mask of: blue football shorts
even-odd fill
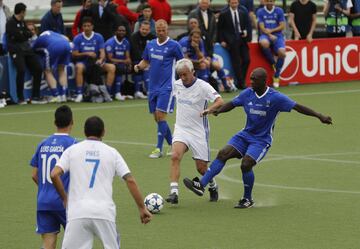
[[[261,161],[264,158],[268,151],[271,146],[271,145],[267,143],[257,139],[253,137],[248,136],[242,132],[241,131],[236,134],[229,140],[228,145],[230,145],[236,149],[242,156],[243,158],[246,154],[247,155],[254,159],[257,163]]]
[[[60,44],[55,44],[49,48],[50,49],[44,51],[43,60],[44,68],[49,69],[57,67],[59,65],[67,65],[70,63],[71,57],[71,49],[69,44],[67,43],[58,43]]]
[[[283,36],[277,36],[277,39],[275,41],[271,41],[268,35],[261,34],[259,38],[259,43],[261,40],[265,40],[269,41],[271,49],[276,53],[278,53],[278,50],[281,48],[285,49],[285,41]]]
[[[38,210],[37,213],[37,226],[36,231],[38,234],[51,233],[59,233],[60,231],[60,226],[62,225],[65,230],[66,222],[66,212],[65,210],[53,211],[42,210]]]
[[[166,113],[172,113],[174,108],[174,98],[172,94],[172,91],[168,91],[164,92],[157,92],[149,93],[148,99],[149,109],[149,113],[153,113],[157,110]]]

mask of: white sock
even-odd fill
[[[176,182],[171,182],[170,185],[170,193],[173,194],[171,193],[176,193],[177,196],[179,193],[178,187],[178,183]]]
[[[213,180],[209,181],[209,188],[213,188],[211,189],[216,188],[217,188],[217,185],[215,179],[211,179]]]

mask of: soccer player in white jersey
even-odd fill
[[[180,79],[174,83],[174,94],[177,103],[176,120],[172,144],[172,151],[170,175],[170,194],[166,201],[174,204],[178,204],[178,183],[180,175],[180,163],[183,156],[189,149],[191,149],[198,173],[204,175],[207,169],[207,165],[210,160],[209,133],[209,122],[206,114],[211,113],[223,104],[222,98],[210,84],[194,76],[195,71],[191,60],[187,59],[180,59],[176,65],[176,71]],[[209,184],[210,201],[218,201],[218,193],[215,181],[212,178]],[[209,101],[214,103],[208,108]]]
[[[211,164],[205,175],[200,180],[196,177],[192,180],[188,178],[183,179],[185,186],[201,197],[204,192],[204,188],[209,182],[214,177],[221,172],[228,160],[234,158],[242,159],[241,164],[242,177],[244,188],[244,195],[235,206],[235,208],[249,208],[253,206],[252,191],[255,179],[253,168],[258,163],[264,158],[272,144],[272,135],[276,118],[280,112],[288,112],[295,110],[302,114],[318,118],[323,124],[332,124],[332,118],[317,112],[307,107],[297,103],[285,95],[267,86],[266,82],[267,76],[265,69],[261,68],[256,68],[251,74],[250,78],[251,82],[251,86],[243,91],[231,101],[225,104],[220,108],[214,112],[214,115],[230,111],[239,106],[243,106],[247,118],[245,128],[235,134],[219,152],[216,158]]]
[[[141,222],[145,224],[150,221],[151,215],[144,205],[142,196],[134,178],[131,174],[126,163],[117,150],[107,145],[101,141],[105,133],[103,121],[98,117],[94,116],[87,119],[85,123],[84,130],[87,139],[71,147],[71,149],[65,151],[56,166],[51,173],[51,178],[55,187],[64,203],[67,208],[67,225],[64,236],[62,247],[64,249],[91,249],[93,244],[93,239],[95,235],[102,241],[104,248],[111,249],[116,249],[120,248],[120,238],[117,232],[115,223],[116,215],[116,208],[112,196],[112,184],[114,176],[118,176],[124,179],[131,194],[134,199],[139,210]],[[60,176],[67,172],[70,172],[69,190],[68,195],[64,190]]]

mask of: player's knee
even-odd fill
[[[259,42],[260,46],[263,48],[269,48],[270,45],[269,42],[265,41],[267,40],[263,40]]]
[[[180,161],[181,160],[181,156],[180,153],[176,152],[177,151],[172,151],[171,159],[173,162],[176,161]]]
[[[216,160],[217,159],[221,161],[225,162],[230,158],[230,154],[228,150],[224,149],[222,149],[218,152],[217,156]]]
[[[286,56],[286,52],[283,50],[279,50],[278,53],[278,57],[284,59]]]
[[[242,171],[243,172],[247,172],[251,171],[253,166],[256,165],[256,161],[250,157],[249,156],[245,156],[242,161],[240,166]]]

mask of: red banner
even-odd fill
[[[286,58],[280,74],[280,85],[299,84],[304,84],[341,81],[360,80],[360,37],[353,38],[341,38],[317,39],[310,43],[305,40],[297,41],[286,41]],[[252,70],[257,67],[264,67],[269,73],[269,77],[268,82],[272,82],[273,70],[269,64],[265,59],[258,43],[249,43],[250,51],[250,57],[251,61],[248,72],[247,79],[248,85],[250,82],[249,75]]]

